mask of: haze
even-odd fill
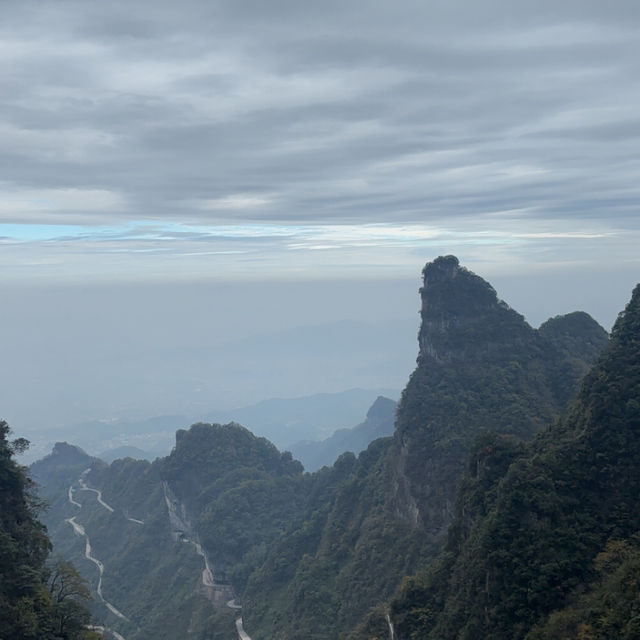
[[[0,274],[0,413],[18,433],[92,419],[137,418],[170,413],[194,415],[262,400],[355,388],[402,389],[415,363],[420,272],[426,261],[450,252],[496,287],[500,296],[536,326],[547,317],[581,308],[609,329],[638,279],[640,235],[638,219],[640,10],[636,2],[538,2],[527,6],[510,2],[146,2],[4,1],[0,38]]]

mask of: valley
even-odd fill
[[[217,640],[229,637],[230,628],[238,638],[280,637],[286,640],[363,640],[373,637],[413,640],[442,627],[415,623],[413,607],[421,607],[448,583],[496,551],[473,552],[485,521],[501,503],[502,479],[516,476],[532,448],[545,449],[569,436],[554,436],[554,417],[568,409],[571,417],[578,409],[572,398],[602,350],[611,352],[606,332],[582,312],[551,318],[536,331],[497,297],[493,287],[448,256],[425,266],[418,362],[399,403],[392,435],[375,439],[385,411],[394,406],[381,399],[353,434],[369,429],[373,440],[358,456],[346,451],[331,465],[309,473],[292,457],[238,424],[196,424],[178,431],[171,455],[152,462],[122,458],[108,465],[70,445],[58,444],[51,455],[31,467],[52,503],[45,519],[56,548],[77,557],[72,538],[85,538],[84,556],[100,574],[96,595],[111,617],[98,622],[129,640],[186,637]],[[546,518],[544,507],[536,507],[530,518]],[[509,621],[501,638],[515,637]],[[471,600],[464,605],[472,613],[475,605]],[[456,619],[467,619],[461,610]]]
[[[1,0],[0,48],[0,640],[640,640],[640,189],[639,184],[640,2],[631,1],[298,2],[294,0],[110,0]]]
[[[184,505],[179,501],[169,487],[167,482],[163,482],[163,489],[170,525],[170,534],[174,540],[191,545],[204,564],[200,579],[208,597],[214,607],[226,607],[238,613],[242,607],[236,603],[236,596],[230,584],[220,584],[216,582],[208,556],[199,542],[188,519]],[[98,571],[98,579],[95,585],[95,591],[98,599],[112,615],[123,621],[136,624],[136,620],[132,620],[105,598],[102,587],[105,564],[93,554],[91,542],[84,526],[77,521],[81,513],[64,521],[72,526],[73,534],[85,539],[84,557],[95,565]],[[81,491],[94,493],[97,503],[112,515],[116,510],[104,501],[101,490],[88,486],[85,479],[91,469],[87,468],[82,472],[75,483],[69,486],[67,494],[69,503],[80,511],[84,505],[73,498],[74,494]],[[235,622],[238,637],[242,640],[252,640],[244,629],[241,616],[237,615]],[[112,627],[99,625],[93,627],[110,634],[118,640],[128,640]],[[144,525],[144,521],[125,515],[127,521],[139,525]]]

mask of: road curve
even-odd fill
[[[163,490],[169,516],[173,539],[181,539],[185,542],[194,545],[197,553],[204,559],[205,566],[202,572],[202,582],[204,586],[215,587],[216,585],[214,575],[209,563],[208,557],[200,543],[187,536],[193,536],[192,528],[186,517],[182,506],[177,498],[170,488],[167,481],[163,481]],[[251,640],[250,636],[246,633],[243,627],[242,617],[240,616],[235,620],[236,627],[240,640]],[[236,604],[234,599],[226,603],[228,607],[235,610],[240,610],[241,606]]]
[[[112,635],[118,640],[127,640],[117,632],[111,629],[109,629],[103,626],[97,625],[90,625],[86,628],[93,630],[104,632],[106,631]]]
[[[89,538],[83,526],[76,522],[74,517],[65,520],[72,525],[75,534],[85,537],[85,557],[97,566],[99,573],[99,578],[96,591],[100,599],[111,612],[118,617],[126,621],[130,620],[114,606],[105,599],[102,593],[102,578],[104,570],[104,566],[102,562],[93,556],[91,552],[92,550]]]
[[[85,557],[97,566],[99,573],[99,578],[96,591],[100,599],[109,610],[118,617],[126,621],[131,621],[112,604],[105,599],[102,593],[102,579],[104,571],[104,566],[102,562],[91,554],[92,549],[89,538],[83,526],[76,522],[76,516],[65,520],[73,526],[74,534],[85,537]],[[101,500],[101,494],[96,490],[88,489],[81,477],[80,482],[86,490],[96,491],[99,495],[97,500],[112,512],[114,510]],[[69,502],[75,506],[82,508],[82,505],[73,499],[73,494],[72,487],[69,487],[68,496]],[[116,632],[109,629],[108,631],[116,636],[120,640],[126,640]]]
[[[246,633],[243,627],[243,622],[242,617],[240,617],[235,620],[236,627],[240,640],[251,640],[250,636]]]
[[[82,476],[79,480],[79,483],[81,487],[81,490],[93,492],[97,494],[97,500],[104,508],[113,513],[115,510],[102,499],[102,494],[100,490],[94,489],[87,486]]]
[[[68,490],[68,497],[69,501],[71,504],[80,508],[82,507],[81,503],[79,503],[73,499],[73,489],[71,485]]]

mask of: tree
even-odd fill
[[[24,451],[29,443],[23,439],[9,440],[11,430],[5,421],[0,420],[0,639],[5,640],[77,640],[90,637],[86,628],[91,616],[85,606],[89,591],[71,563],[58,562],[47,586],[47,571],[45,563],[51,547],[45,528],[36,516],[42,504],[36,494],[34,484],[24,469],[13,460],[14,454]]]
[[[90,618],[86,605],[91,599],[90,592],[86,581],[78,572],[72,563],[59,559],[56,563],[49,579],[49,591],[53,606],[56,623],[55,624],[56,632],[63,638],[72,638],[76,634],[80,633],[88,623]]]

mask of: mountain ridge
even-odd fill
[[[580,359],[581,353],[568,343],[564,353],[528,325],[522,316],[497,299],[496,291],[483,279],[460,266],[456,257],[444,256],[425,266],[417,365],[400,399],[393,438],[374,442],[358,459],[343,457],[336,462],[348,473],[322,506],[318,505],[306,528],[291,533],[272,550],[264,566],[251,575],[245,596],[249,606],[244,614],[248,627],[265,637],[278,636],[286,639],[333,638],[356,624],[370,608],[391,596],[404,576],[426,566],[444,540],[446,531],[454,516],[457,483],[475,438],[489,427],[499,428],[519,439],[530,439],[562,409],[546,360],[551,352],[558,362],[568,355]],[[595,321],[589,320],[587,333],[603,347],[608,335]],[[296,568],[285,575],[274,571],[281,557]],[[311,592],[323,585],[312,606],[300,604],[303,595]],[[576,368],[569,369],[569,384],[576,390],[579,380]],[[586,368],[593,353],[586,352]]]
[[[629,573],[638,561],[640,518],[636,502],[640,483],[640,302],[640,284],[612,330],[611,341],[581,385],[580,391],[565,415],[517,451],[493,435],[477,445],[474,464],[470,464],[447,545],[429,571],[407,580],[389,607],[398,640],[451,640],[483,637],[492,640],[579,638],[592,640],[616,637],[632,640],[640,632],[636,606],[640,583]],[[379,612],[375,623],[374,619],[348,638],[355,640],[386,629]],[[498,451],[503,458],[490,480],[483,479]],[[618,595],[603,591],[604,583]]]
[[[335,640],[339,634],[355,627],[371,609],[391,598],[405,577],[427,568],[445,542],[446,530],[456,514],[457,485],[478,440],[489,428],[499,431],[502,440],[483,444],[503,451],[504,461],[511,457],[564,407],[564,397],[577,388],[581,371],[587,370],[608,334],[586,315],[552,321],[542,331],[531,328],[521,315],[502,303],[489,283],[464,268],[454,256],[444,256],[425,266],[417,365],[402,395],[393,435],[375,440],[361,454],[343,453],[334,464],[309,475],[288,455],[239,425],[198,424],[178,432],[173,453],[152,463],[122,459],[109,466],[97,462],[85,478],[91,487],[101,491],[114,513],[86,500],[82,506],[86,528],[105,567],[104,585],[115,603],[131,600],[134,587],[143,590],[133,610],[145,626],[126,630],[136,640],[151,632],[160,638],[185,632],[184,617],[190,612],[193,633],[223,639],[232,611],[211,610],[201,578],[202,561],[189,546],[171,539],[167,504],[167,485],[191,524],[186,537],[201,546],[215,575],[223,575],[242,599],[242,616],[249,634],[286,640]],[[185,584],[173,583],[182,615],[171,617],[170,604],[156,581],[158,576],[181,576]],[[73,513],[65,488],[54,507],[65,517]],[[63,518],[55,532],[71,550],[72,532]],[[132,568],[144,564],[155,578],[145,586]]]

